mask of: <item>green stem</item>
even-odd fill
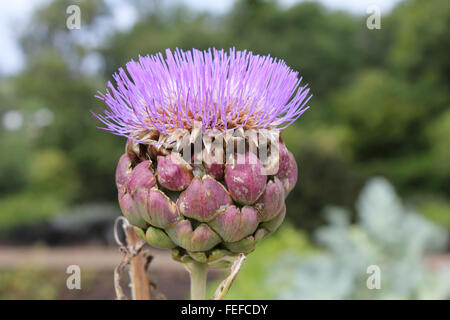
[[[206,263],[192,262],[190,268],[191,292],[191,300],[204,300],[206,296],[206,283],[208,268],[208,264]]]

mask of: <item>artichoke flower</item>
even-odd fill
[[[173,52],[167,49],[165,58],[161,53],[143,57],[126,64],[126,71],[121,68],[113,77],[116,84],[108,83],[107,91],[96,96],[105,102],[107,108],[94,116],[106,126],[102,129],[127,138],[126,148],[117,165],[116,175],[119,203],[123,214],[134,227],[137,234],[152,246],[172,250],[174,259],[185,263],[194,262],[210,264],[238,254],[252,252],[257,242],[277,229],[284,219],[286,212],[285,199],[297,182],[298,169],[294,156],[286,147],[279,133],[308,109],[307,103],[311,97],[308,86],[300,86],[301,78],[282,61],[268,56],[261,56],[245,51],[211,49],[204,51],[197,50],[183,51],[178,49]]]

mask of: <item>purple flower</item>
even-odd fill
[[[281,225],[286,213],[285,199],[295,186],[298,176],[298,168],[293,155],[286,147],[278,131],[289,125],[308,109],[307,104],[311,96],[307,87],[300,85],[301,79],[283,61],[243,51],[210,49],[206,51],[193,50],[185,52],[177,49],[174,53],[167,49],[165,58],[160,54],[139,58],[138,62],[131,61],[114,76],[115,84],[109,83],[106,93],[97,96],[105,102],[107,107],[102,114],[93,114],[106,125],[104,129],[128,138],[125,151],[119,161],[116,172],[119,203],[124,215],[134,227],[138,235],[153,246],[173,250],[174,259],[184,262],[213,263],[241,253],[250,253],[261,239],[275,231]]]
[[[177,49],[173,52],[167,49],[165,59],[161,53],[155,55],[140,57],[138,61],[129,61],[126,66],[126,72],[122,67],[114,76],[115,86],[109,81],[106,93],[100,93],[97,97],[103,100],[107,107],[102,114],[93,114],[105,125],[103,129],[141,143],[149,143],[141,137],[155,132],[170,133],[177,129],[192,129],[195,122],[201,122],[202,130],[217,129],[223,132],[238,128],[251,129],[276,128],[285,129],[308,109],[306,105],[311,97],[308,86],[300,86],[301,78],[281,60],[267,56],[261,56],[245,51],[236,51],[233,47],[228,53],[223,50],[209,49],[204,51],[196,50],[184,51]]]

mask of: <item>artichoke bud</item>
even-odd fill
[[[228,51],[212,49],[206,50],[166,50],[165,54],[149,55],[130,62],[116,73],[105,92],[97,95],[107,106],[103,113],[93,115],[104,125],[103,129],[128,138],[125,151],[118,162],[115,179],[118,190],[119,204],[124,215],[136,229],[139,236],[155,247],[172,249],[174,259],[184,262],[193,261],[215,263],[235,254],[251,252],[258,241],[278,228],[286,215],[285,199],[297,182],[298,168],[293,155],[286,147],[279,133],[291,124],[307,110],[311,94],[307,84],[301,85],[301,77],[281,60],[232,48]]]
[[[174,259],[181,261],[195,261],[209,263],[215,263],[233,255],[251,252],[258,241],[278,228],[284,219],[286,209],[284,201],[287,194],[295,185],[297,176],[297,166],[293,156],[281,142],[279,149],[278,170],[272,175],[265,174],[265,167],[256,154],[249,152],[235,154],[231,163],[221,164],[222,160],[214,157],[211,149],[204,153],[199,164],[188,164],[179,153],[166,148],[147,145],[139,145],[128,143],[126,153],[120,158],[116,172],[116,180],[122,212],[131,223],[140,237],[154,247],[172,250]],[[198,168],[203,172],[199,175],[193,172]],[[138,154],[148,156],[144,161]]]

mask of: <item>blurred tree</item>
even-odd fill
[[[188,7],[160,1],[128,0],[137,13],[137,20],[130,29],[118,31],[112,18],[113,9],[108,1],[85,0],[77,2],[81,9],[82,27],[79,31],[66,28],[66,7],[74,3],[68,0],[54,0],[43,4],[33,15],[20,41],[27,61],[23,71],[0,81],[0,116],[18,111],[24,123],[15,130],[0,129],[0,147],[6,151],[0,157],[0,201],[2,226],[12,225],[13,220],[23,223],[49,217],[76,202],[115,200],[114,169],[117,159],[123,151],[124,140],[95,128],[102,125],[92,117],[89,111],[104,104],[94,97],[97,90],[103,91],[114,72],[132,58],[177,47],[184,49],[214,47],[227,49],[232,46],[282,58],[309,83],[314,97],[310,104],[312,108],[295,124],[284,132],[284,138],[294,151],[300,165],[299,184],[288,199],[290,216],[297,226],[311,229],[322,223],[321,210],[328,204],[351,206],[362,183],[368,175],[381,174],[392,179],[400,191],[410,194],[440,193],[445,204],[450,196],[450,171],[448,167],[449,87],[450,11],[448,1],[402,1],[391,13],[383,15],[382,30],[368,30],[363,17],[328,9],[317,2],[301,2],[289,7],[282,6],[275,0],[237,0],[231,11],[221,15],[194,11]],[[49,178],[54,169],[56,177]]]
[[[450,148],[449,144],[450,130],[450,109],[444,112],[441,116],[428,126],[428,137],[432,146],[431,153],[430,173],[435,183],[435,188],[449,197],[450,197]]]
[[[288,219],[294,223],[297,227],[311,232],[324,223],[323,211],[329,204],[346,206],[352,209],[354,200],[364,182],[365,177],[352,169],[350,165],[335,155],[322,153],[316,148],[311,148],[305,147],[298,151],[297,157],[299,165],[299,181],[287,199]]]
[[[450,106],[450,60],[447,55],[450,50],[450,40],[448,36],[450,32],[450,2],[438,0],[424,1],[411,0],[401,3],[394,11],[392,15],[395,22],[395,29],[393,33],[394,40],[389,55],[391,69],[399,76],[403,77],[410,84],[409,93],[412,98],[426,107],[427,112],[422,121],[430,121]]]
[[[81,28],[72,30],[66,27],[66,20],[69,15],[65,12],[69,6],[75,4],[71,0],[56,0],[37,9],[34,13],[20,41],[28,63],[32,63],[34,59],[40,59],[42,55],[46,56],[49,51],[56,51],[65,62],[72,67],[72,72],[79,73],[82,59],[87,53],[95,47],[95,35],[100,36],[103,32],[101,26],[102,19],[111,13],[104,0],[87,0],[77,1],[76,5],[80,6],[81,18]]]
[[[356,160],[365,161],[369,159],[389,158],[395,156],[408,154],[424,148],[423,133],[421,129],[422,119],[426,109],[412,101],[409,94],[407,85],[401,80],[397,79],[382,71],[375,70],[362,73],[356,77],[354,83],[346,89],[339,91],[335,99],[337,109],[341,117],[342,122],[348,125],[349,129],[353,131],[351,138],[352,148],[355,152]]]
[[[330,12],[317,2],[302,2],[282,10],[275,1],[249,0],[241,0],[236,3],[228,18],[228,22],[231,35],[232,43],[243,49],[249,49],[261,54],[268,54],[286,60],[287,64],[299,72],[314,90],[315,100],[324,98],[332,91],[351,80],[352,73],[358,68],[360,58],[357,54],[357,48],[355,40],[358,29],[358,20],[342,12]]]
[[[403,1],[395,10],[393,14],[396,21],[393,44],[390,57],[392,66],[413,81],[418,81],[424,77],[431,76],[436,79],[436,83],[448,84],[450,81],[450,59],[448,59],[448,53],[450,50],[450,39],[448,35],[450,31],[450,2],[439,0],[421,1],[419,0]]]
[[[84,201],[102,199],[115,199],[113,179],[115,159],[120,153],[122,147],[114,142],[114,137],[100,134],[96,128],[98,124],[88,111],[95,107],[94,95],[97,88],[104,84],[104,80],[97,75],[87,76],[80,67],[84,58],[96,49],[88,40],[98,28],[99,18],[108,13],[106,5],[100,1],[85,0],[77,3],[81,8],[82,28],[78,30],[69,30],[66,26],[66,8],[73,3],[69,1],[55,1],[45,4],[34,13],[20,42],[26,57],[26,67],[22,72],[3,80],[0,92],[1,115],[11,111],[18,112],[23,119],[23,124],[15,130],[1,132],[0,141],[3,150],[8,150],[8,157],[0,157],[0,205],[2,209],[2,226],[6,227],[24,223],[39,221],[55,215],[74,201]],[[112,157],[104,156],[108,162],[98,160],[103,153]],[[88,157],[92,152],[97,155]]]
[[[204,13],[200,14],[193,12],[184,6],[178,5],[169,9],[165,8],[160,5],[155,5],[150,7],[144,6],[143,10],[137,9],[140,13],[140,18],[130,31],[118,33],[109,39],[102,48],[102,52],[105,58],[105,76],[108,78],[120,67],[125,65],[130,59],[137,59],[139,55],[143,56],[160,52],[164,52],[166,48],[179,48],[187,50],[192,48],[205,49],[212,46],[219,47],[224,47],[224,33],[220,23],[220,19],[216,16]]]
[[[447,34],[450,30],[450,7],[448,2],[436,0],[427,2],[417,1],[403,1],[387,19],[387,31],[382,29],[377,36],[369,36],[375,32],[365,32],[372,40],[380,37],[373,46],[377,54],[383,58],[367,57],[379,70],[370,65],[358,73],[353,83],[345,89],[340,90],[334,95],[340,123],[345,123],[351,132],[349,142],[354,153],[356,162],[368,174],[382,174],[390,178],[404,191],[448,193],[444,181],[448,181],[450,177],[442,165],[437,165],[436,161],[441,162],[445,156],[441,142],[446,120],[438,121],[450,104],[447,51],[450,46]],[[381,43],[387,46],[382,50]]]
[[[47,107],[54,115],[54,122],[44,129],[34,141],[36,148],[53,146],[64,152],[66,160],[72,163],[83,186],[89,185],[90,188],[82,187],[73,199],[80,200],[95,200],[99,198],[114,199],[115,195],[111,168],[115,166],[115,157],[120,156],[121,147],[112,136],[103,134],[96,129],[98,124],[89,111],[101,104],[94,98],[97,88],[104,86],[104,80],[97,75],[91,76],[84,75],[80,67],[83,60],[90,52],[95,52],[96,48],[89,40],[97,31],[102,20],[110,11],[103,1],[85,0],[77,3],[81,9],[82,26],[80,30],[69,30],[66,26],[66,8],[72,3],[68,1],[53,1],[47,6],[37,10],[29,24],[35,31],[26,33],[21,41],[27,56],[27,69],[15,79],[22,101],[35,101],[34,106]],[[27,108],[25,103],[20,107]]]
[[[31,155],[33,160],[30,164],[29,169],[29,187],[31,191],[38,193],[47,193],[59,198],[60,199],[73,199],[79,185],[78,177],[75,173],[70,160],[66,158],[63,152],[53,149],[37,151],[35,155]]]

